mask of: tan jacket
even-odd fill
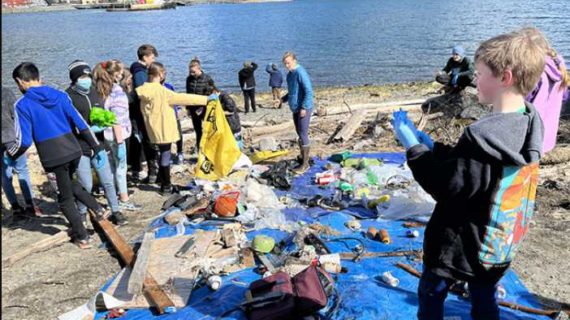
[[[199,95],[181,93],[177,93],[166,88],[159,83],[152,83],[148,82],[135,89],[141,101],[141,110],[145,124],[151,143],[156,144],[163,144],[176,142],[180,139],[175,112],[173,106],[176,105],[203,106],[207,104],[207,97]]]

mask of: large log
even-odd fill
[[[421,105],[426,99],[415,99],[413,100],[397,101],[393,101],[377,103],[369,103],[357,104],[345,106],[340,106],[325,108],[320,109],[319,116],[332,115],[345,113],[350,112],[350,113],[354,112],[358,110],[365,110],[383,108],[389,108],[395,111],[401,108],[405,110],[409,108],[417,108],[417,105]]]
[[[89,211],[93,219],[103,231],[119,255],[124,264],[133,268],[135,261],[135,255],[133,250],[124,239],[116,230],[112,224],[107,220],[97,220],[97,219],[93,211]],[[145,277],[143,284],[143,292],[145,296],[158,310],[160,314],[175,312],[174,304],[172,301],[161,288],[153,277],[149,273]]]
[[[146,232],[143,237],[142,243],[137,253],[136,260],[132,269],[128,284],[128,292],[132,294],[139,294],[142,292],[144,280],[147,272],[147,267],[149,258],[149,254],[151,250],[152,243],[154,239],[154,232]]]
[[[351,116],[340,132],[338,132],[333,138],[332,136],[332,141],[340,141],[345,142],[349,140],[360,126],[362,122],[365,119],[367,112],[366,110],[358,110]]]
[[[40,252],[54,247],[62,244],[71,240],[68,234],[68,231],[60,231],[54,235],[50,236],[31,245],[24,249],[19,251],[11,256],[2,259],[2,266],[10,266],[14,263],[34,253]]]

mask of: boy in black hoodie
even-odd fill
[[[40,81],[39,69],[32,63],[24,62],[15,68],[12,75],[20,90],[25,95],[16,102],[16,132],[17,142],[7,150],[9,156],[15,159],[25,152],[33,142],[36,146],[41,163],[46,171],[55,173],[59,192],[58,198],[61,209],[71,225],[71,239],[82,249],[90,248],[90,238],[82,222],[78,211],[75,205],[75,198],[94,211],[99,219],[105,219],[109,215],[86,190],[82,188],[80,184],[72,179],[73,175],[77,168],[82,152],[81,148],[73,132],[78,132],[88,144],[93,151],[92,155],[98,168],[103,166],[106,160],[105,151],[95,138],[89,127],[73,106],[67,94],[44,85]]]
[[[450,286],[456,280],[468,282],[471,298],[473,319],[499,320],[499,310],[496,295],[496,285],[509,267],[515,252],[528,230],[533,211],[538,180],[539,160],[542,152],[543,124],[533,105],[525,101],[524,97],[532,90],[539,78],[544,67],[544,52],[528,37],[519,31],[495,37],[482,43],[475,54],[478,94],[480,103],[493,105],[493,113],[467,127],[455,146],[446,146],[438,143],[434,145],[426,134],[416,129],[402,111],[395,113],[393,123],[396,136],[406,149],[408,164],[416,180],[438,202],[425,231],[424,248],[424,269],[418,289],[419,299],[418,319],[443,319],[444,314],[443,305]]]

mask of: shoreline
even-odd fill
[[[59,12],[79,10],[76,6],[81,4],[56,4],[48,6],[49,5],[43,6],[42,5],[27,7],[15,7],[11,8],[2,6],[2,14],[40,13],[55,12]],[[180,2],[185,4],[185,6],[199,5],[214,4],[239,4],[262,3],[271,3],[290,2],[294,0],[187,0],[185,1],[174,1],[176,2]],[[94,8],[92,9],[82,9],[85,10],[103,10],[105,9]]]

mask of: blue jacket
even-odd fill
[[[96,152],[102,149],[96,141],[86,122],[74,107],[67,94],[47,86],[31,87],[16,103],[16,132],[17,142],[15,146],[8,151],[11,157],[15,158],[24,153],[34,141],[40,160],[44,168],[52,168],[66,163],[82,156],[82,150],[74,134],[74,130],[80,134]]]
[[[300,111],[300,109],[312,110],[313,106],[313,91],[311,81],[307,72],[300,64],[297,68],[287,74],[288,94],[282,99],[287,101],[292,112],[295,113]]]
[[[269,86],[272,88],[279,88],[281,87],[283,82],[283,78],[282,74],[279,69],[275,70],[273,69],[271,64],[268,64],[266,68],[266,72],[270,73]]]

